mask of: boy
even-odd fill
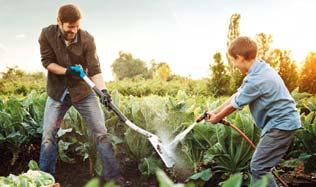
[[[296,109],[295,102],[286,87],[283,81],[276,71],[265,62],[256,58],[257,52],[257,46],[255,42],[248,37],[237,37],[229,46],[228,52],[234,66],[239,69],[242,74],[246,74],[242,84],[236,93],[221,106],[214,111],[208,113],[208,121],[214,124],[218,123],[222,119],[236,110],[241,110],[245,105],[249,105],[250,111],[254,119],[256,124],[261,130],[261,137],[250,163],[251,174],[254,181],[258,180],[262,176],[271,171],[272,168],[277,165],[288,149],[294,137],[294,131],[301,127],[300,117]],[[269,181],[269,187],[276,186],[275,178]]]

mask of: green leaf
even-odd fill
[[[32,160],[30,160],[28,164],[29,169],[32,170],[40,170],[38,165],[36,161]]]
[[[100,182],[98,178],[94,178],[90,180],[87,182],[88,183],[83,186],[85,187],[99,187],[100,186]]]
[[[100,176],[102,175],[102,169],[103,171],[102,165],[102,161],[99,153],[97,153],[97,154],[94,166],[94,170],[97,175]]]
[[[162,170],[158,169],[156,172],[157,179],[159,183],[159,187],[184,187],[184,184],[174,184],[169,178]]]
[[[109,182],[105,184],[104,187],[120,187],[114,183],[115,182]]]
[[[115,89],[111,92],[112,98],[112,99],[115,105],[118,106],[119,106],[120,102],[120,95],[117,89]]]
[[[242,175],[240,173],[236,173],[238,174],[235,174],[232,176],[227,180],[223,183],[222,187],[240,187],[242,183]]]
[[[60,128],[57,133],[58,137],[60,137],[66,134],[67,133],[72,132],[72,128],[65,129],[61,128]]]
[[[269,179],[274,177],[272,175],[270,172],[269,174],[267,174],[263,176],[262,177],[262,178],[254,183],[250,184],[250,187],[267,187],[268,185]]]
[[[156,158],[155,158],[152,156],[150,156],[150,157],[142,159],[142,160],[138,167],[142,175],[147,176],[149,176],[155,174],[156,170],[161,167],[162,167],[162,162]]]
[[[201,171],[197,173],[196,173],[193,175],[188,178],[190,179],[196,180],[200,179],[204,181],[208,181],[212,176],[212,174],[211,169],[206,169]]]
[[[63,140],[59,140],[58,145],[59,155],[60,159],[64,162],[71,163],[75,163],[75,159],[69,157],[66,153],[66,152],[68,149],[71,144],[72,146],[72,143],[68,142],[64,142]]]

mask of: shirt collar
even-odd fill
[[[265,63],[261,60],[258,59],[256,60],[255,61],[251,66],[248,71],[248,74],[251,74],[255,72],[259,69],[261,68],[262,64],[263,63]]]

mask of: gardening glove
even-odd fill
[[[82,79],[85,75],[86,77],[86,74],[82,68],[82,66],[80,65],[75,65],[71,66],[68,66],[66,71],[66,75],[71,76],[75,76],[80,78]]]
[[[100,102],[104,105],[109,109],[112,109],[108,106],[110,106],[109,104],[111,103],[112,99],[110,95],[107,90],[108,89],[105,89],[101,90],[104,95],[102,97],[101,95]]]

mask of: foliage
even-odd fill
[[[4,187],[8,187],[17,186],[15,187],[26,186],[34,187],[47,186],[45,187],[51,186],[55,184],[55,180],[53,176],[48,173],[41,171],[37,170],[33,170],[37,167],[34,165],[38,165],[34,161],[30,161],[29,166],[31,166],[29,170],[25,173],[23,173],[17,176],[12,174],[11,174],[7,177],[0,177],[0,186]]]
[[[240,21],[241,17],[240,14],[236,13],[234,13],[230,18],[229,31],[228,29],[227,40],[227,47],[229,47],[230,43],[235,39],[240,36]],[[230,77],[231,77],[230,89],[234,92],[239,88],[242,83],[244,77],[237,68],[234,68],[232,62],[231,63],[231,58],[228,53],[226,55],[229,66]]]
[[[183,90],[189,95],[197,95],[208,96],[213,94],[209,90],[208,85],[207,87],[208,80],[204,79],[198,80],[194,80],[187,78],[176,76],[172,76],[169,81],[165,81],[158,79],[145,79],[140,77],[129,79],[125,79],[122,81],[108,82],[107,87],[111,90],[118,90],[118,92],[125,96],[129,96],[130,95],[139,97],[152,95],[167,96],[176,96],[179,90]]]
[[[40,94],[34,91],[32,91],[26,98],[20,99],[14,96],[7,98],[1,98],[0,103],[0,149],[11,152],[12,153],[11,166],[13,166],[18,158],[20,153],[23,149],[27,149],[28,143],[35,138],[40,137],[42,130],[42,117],[44,110],[44,106],[46,95],[44,94]]]
[[[210,168],[206,169],[194,174],[195,175],[190,176],[189,180],[190,179],[196,180],[200,179],[204,181],[208,181],[212,176],[212,172]]]
[[[214,159],[216,163],[216,165],[213,169],[214,172],[234,173],[239,172],[248,171],[250,161],[253,151],[252,147],[245,141],[242,138],[235,130],[229,127],[221,125],[216,125],[216,133],[211,137],[218,140],[214,145],[209,148],[204,156],[204,160],[205,164],[209,163],[210,161]],[[257,129],[254,125],[253,121],[249,114],[235,113],[235,116],[230,116],[230,120],[248,136],[252,141],[256,143],[259,138],[259,133]]]
[[[316,165],[315,163],[316,157],[316,111],[315,108],[313,112],[312,110],[308,115],[302,114],[301,120],[302,118],[302,124],[304,128],[297,131],[296,134],[297,140],[299,141],[301,149],[299,159],[303,161],[305,165],[304,170],[305,168],[305,172],[315,172],[316,170]],[[315,101],[314,104],[316,103]]]
[[[290,57],[290,52],[285,50],[274,49],[273,51],[270,63],[275,64],[277,64],[277,67],[276,67],[279,74],[283,80],[286,86],[290,92],[294,90],[298,85],[298,80],[299,76],[296,64],[295,63]]]
[[[314,52],[312,52],[308,54],[306,58],[302,68],[301,71],[299,83],[299,91],[302,92],[307,92],[315,95],[316,91],[316,53]]]
[[[144,78],[148,78],[149,74],[148,73],[148,68],[146,67],[146,63],[143,61],[142,60],[133,58],[132,54],[120,51],[119,54],[119,58],[116,59],[111,66],[112,66],[112,70],[117,80],[122,80],[125,78],[131,78],[139,75],[140,76]]]
[[[152,75],[153,79],[158,79],[164,81],[166,81],[170,79],[171,77],[171,70],[170,66],[166,63],[158,63],[152,62],[151,67],[149,70],[149,71]]]
[[[232,41],[238,37],[239,37],[240,33],[240,18],[241,18],[240,14],[236,13],[235,13],[231,15],[230,19],[229,28],[227,36],[227,47],[229,46]]]
[[[27,95],[33,90],[37,90],[40,92],[44,92],[45,90],[45,77],[44,73],[40,72],[36,73],[27,73],[15,67],[11,68],[8,68],[8,70],[2,74],[2,77],[0,77],[0,95],[7,95],[14,94],[26,96]]]
[[[228,74],[226,65],[223,63],[221,54],[218,52],[219,53],[215,53],[213,57],[214,61],[210,66],[211,73],[212,71],[211,78],[209,84],[208,84],[211,91],[215,96],[219,96],[226,95],[230,94],[230,78]]]
[[[276,64],[270,62],[271,58],[270,60],[271,53],[270,48],[270,44],[272,43],[273,39],[272,40],[272,35],[263,33],[258,33],[255,38],[256,40],[258,50],[257,53],[257,58],[260,59],[261,59],[268,63],[273,67],[276,67]]]

